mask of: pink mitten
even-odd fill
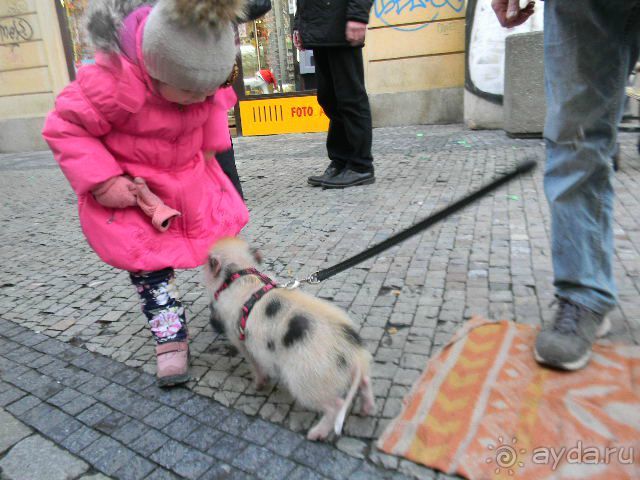
[[[155,228],[163,232],[168,229],[172,218],[181,215],[181,213],[165,205],[163,201],[149,189],[144,179],[137,177],[134,180],[137,203],[144,213],[151,218],[152,223]]]
[[[135,185],[130,179],[124,176],[114,176],[96,186],[92,191],[97,202],[106,207],[113,208],[125,208],[137,205],[136,197],[130,187]]]

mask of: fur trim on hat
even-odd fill
[[[234,22],[245,15],[245,0],[168,0],[167,3],[172,12],[172,18],[184,25],[188,24],[214,27],[227,22]]]
[[[123,20],[133,11],[143,5],[154,5],[158,0],[91,0],[88,5],[85,20],[90,40],[96,49],[106,52],[120,52],[119,35]],[[245,16],[245,0],[170,0],[166,2],[172,13],[174,18],[183,24],[196,24],[213,26],[226,22],[236,22]]]
[[[157,0],[93,0],[89,2],[86,14],[86,27],[91,41],[96,49],[106,52],[120,52],[119,39],[119,32],[122,26],[123,20],[132,12],[139,7],[146,4],[151,5],[155,4]]]

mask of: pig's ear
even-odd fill
[[[255,260],[258,264],[261,264],[263,260],[263,258],[261,252],[257,249],[252,247],[251,252]]]
[[[210,256],[208,259],[208,264],[212,274],[214,277],[218,277],[221,271],[221,262],[218,256]]]

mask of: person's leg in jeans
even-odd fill
[[[315,186],[321,186],[327,180],[334,177],[344,169],[351,154],[349,148],[343,121],[337,108],[331,68],[329,61],[330,49],[326,48],[318,48],[313,50],[315,65],[317,88],[317,98],[318,102],[329,119],[329,126],[326,143],[328,156],[331,160],[330,164],[322,175],[308,177],[308,184]]]
[[[546,0],[545,5],[545,81],[547,101],[547,117],[545,127],[547,154],[544,184],[551,214],[552,257],[558,308],[553,325],[545,327],[537,338],[535,351],[538,362],[565,369],[582,368],[589,360],[592,342],[608,328],[604,315],[616,305],[616,288],[613,275],[613,196],[611,159],[616,139],[617,125],[621,116],[624,91],[632,44],[638,40],[638,30],[630,31],[625,26],[632,4],[637,4],[640,0],[579,0],[568,2],[561,0]]]
[[[372,121],[370,107],[364,81],[364,70],[362,54],[362,48],[330,48],[328,59],[331,71],[336,100],[336,110],[344,126],[344,137],[343,141],[347,141],[349,155],[347,167],[341,174],[324,183],[325,188],[335,188],[372,183],[375,181],[373,159],[371,152],[372,140]]]

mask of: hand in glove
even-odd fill
[[[138,205],[137,204],[135,193],[131,191],[131,187],[134,187],[134,183],[127,177],[121,175],[112,177],[96,186],[92,191],[97,202],[103,206],[110,208],[124,208]]]
[[[165,205],[163,201],[149,189],[144,179],[137,177],[133,181],[133,186],[131,188],[137,199],[137,204],[146,215],[150,217],[154,227],[162,232],[167,230],[173,217],[182,215],[181,213]]]

